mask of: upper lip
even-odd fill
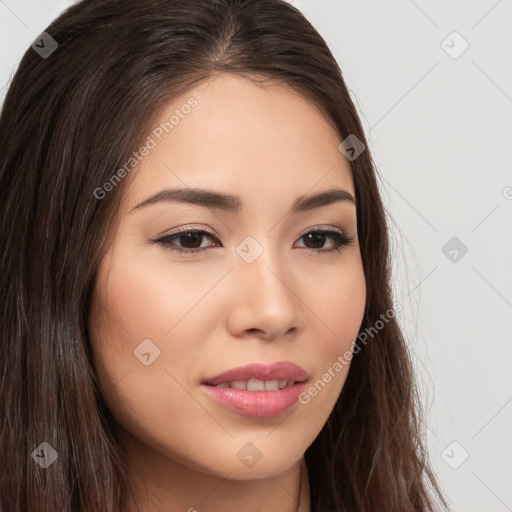
[[[246,381],[252,379],[265,381],[276,380],[283,380],[299,382],[305,381],[308,377],[306,370],[299,366],[288,361],[280,361],[269,365],[262,363],[255,363],[231,369],[213,377],[202,380],[203,384],[217,385],[223,383],[227,383],[235,381]]]

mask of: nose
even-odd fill
[[[289,265],[287,266],[276,257],[270,257],[269,251],[264,251],[254,262],[248,263],[240,258],[236,260],[231,279],[232,291],[227,311],[227,327],[232,335],[238,337],[256,337],[269,340],[291,335],[296,336],[303,329],[304,315],[304,303],[299,296],[297,279]]]

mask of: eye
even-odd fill
[[[304,239],[310,244],[314,246],[313,248],[307,247],[311,253],[330,253],[333,251],[341,251],[343,247],[351,245],[355,240],[355,238],[346,234],[342,231],[330,229],[315,229],[303,234],[299,239]],[[330,238],[332,241],[332,247],[327,249],[318,248],[324,246],[325,241]]]
[[[154,242],[159,244],[168,249],[175,251],[180,254],[195,254],[206,251],[202,244],[202,239],[206,238],[218,240],[215,236],[206,230],[198,229],[183,228],[172,234],[166,236],[154,241]],[[175,241],[179,241],[182,245],[183,249],[175,246]]]
[[[178,254],[191,255],[204,252],[209,247],[202,244],[205,238],[218,242],[217,247],[222,246],[217,237],[208,231],[201,229],[191,229],[186,227],[178,230],[174,233],[153,241],[167,249],[177,252]],[[313,247],[304,247],[310,252],[315,254],[324,253],[330,253],[333,251],[341,251],[344,246],[350,245],[355,241],[354,237],[350,236],[339,230],[329,229],[314,229],[302,234],[299,240],[303,239],[308,244],[313,245]],[[322,248],[328,239],[331,239],[331,248]],[[182,245],[176,245],[177,241]]]

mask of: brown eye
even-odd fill
[[[301,236],[301,239],[304,239],[305,243],[309,244],[306,248],[310,249],[315,252],[329,252],[333,250],[340,251],[343,246],[348,246],[354,242],[354,238],[347,235],[341,231],[333,230],[314,230],[308,232]],[[333,240],[334,247],[322,249],[327,239]]]
[[[168,235],[157,240],[155,242],[170,250],[174,250],[180,253],[189,253],[191,254],[205,251],[206,247],[202,246],[202,241],[206,238],[213,240],[218,240],[212,234],[204,230],[192,230],[183,230],[173,234]],[[179,245],[176,244],[178,241]]]

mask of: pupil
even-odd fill
[[[200,233],[195,233],[191,232],[183,235],[180,235],[180,243],[185,246],[187,248],[199,248],[201,244],[201,240],[202,236]],[[192,243],[193,247],[190,247],[189,243]],[[183,244],[183,239],[185,239],[185,243]],[[196,244],[193,244],[195,240]],[[196,243],[199,242],[198,244]]]
[[[309,241],[313,241],[313,244],[318,245],[313,248],[321,248],[324,244],[326,235],[322,233],[308,233],[307,236],[309,240]]]

